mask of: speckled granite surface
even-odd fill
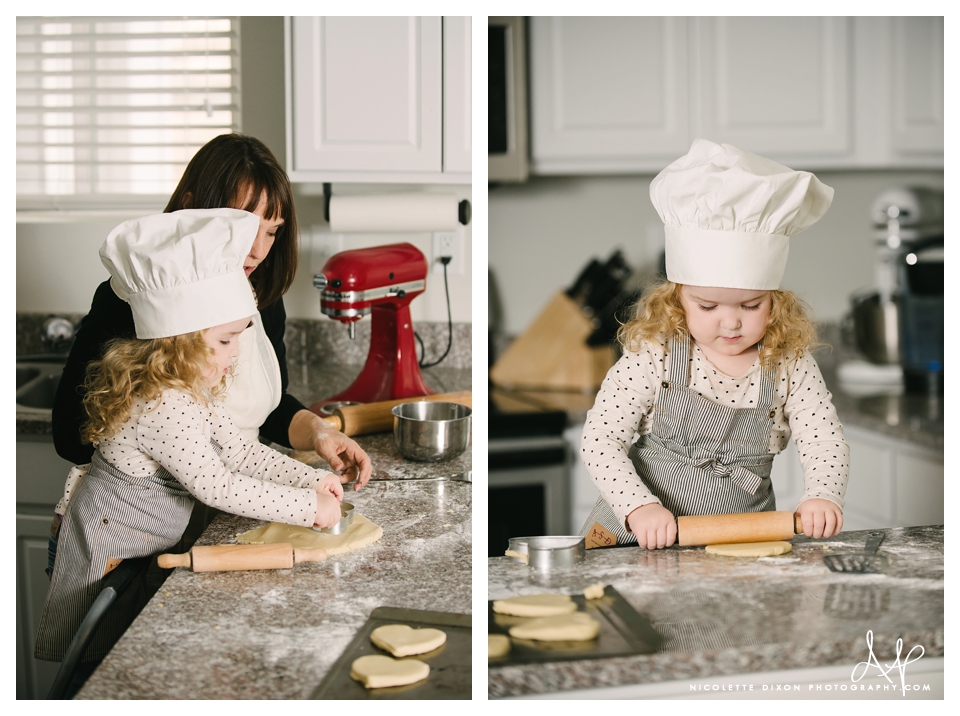
[[[943,526],[888,529],[880,551],[891,559],[885,574],[845,574],[828,571],[822,560],[824,554],[862,549],[867,532],[852,532],[822,541],[795,537],[793,553],[778,557],[749,559],[708,556],[702,547],[677,547],[652,552],[638,547],[587,551],[585,561],[573,568],[541,575],[506,557],[488,559],[489,600],[548,591],[573,594],[598,581],[612,585],[637,611],[648,617],[665,641],[660,652],[624,658],[488,668],[488,693],[492,698],[624,685],[653,683],[842,664],[854,665],[867,658],[866,631],[873,630],[875,655],[881,659],[895,656],[897,639],[903,639],[904,653],[918,643],[929,657],[944,655],[944,559]]]
[[[461,613],[471,612],[471,482],[398,481],[372,482],[358,492],[347,492],[357,511],[383,527],[383,540],[360,551],[332,557],[327,562],[298,564],[291,570],[263,570],[196,574],[184,568],[176,569],[76,697],[82,699],[301,699],[308,697],[377,606],[390,606]],[[208,528],[197,544],[233,543],[236,535],[263,523],[250,519],[221,514]],[[378,435],[358,438],[377,466],[379,477],[406,476],[379,447]],[[419,468],[421,476],[445,474],[456,468],[445,462]]]

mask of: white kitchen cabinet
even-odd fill
[[[697,70],[699,77],[700,117],[698,135],[743,147],[765,156],[791,157],[822,156],[843,156],[851,152],[849,97],[850,93],[849,19],[833,17],[720,17],[698,19]]]
[[[470,91],[470,27],[469,18],[411,17],[295,17],[286,19],[287,85],[287,171],[293,181],[314,182],[380,182],[469,183]],[[451,154],[445,163],[445,149]]]
[[[535,17],[530,20],[532,170],[539,174],[653,173],[683,154],[696,136],[734,144],[803,169],[943,168],[943,17],[877,17],[557,18]]]
[[[642,17],[530,17],[531,116],[531,148],[535,171],[542,173],[572,173],[580,170],[631,169],[641,157],[677,157],[688,149],[691,139],[689,100],[691,95],[688,43],[690,19],[684,18]]]

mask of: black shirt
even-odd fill
[[[80,442],[80,428],[87,419],[82,404],[84,392],[83,386],[88,363],[102,357],[105,343],[115,338],[136,338],[134,320],[129,305],[114,293],[108,279],[97,288],[89,313],[82,320],[60,381],[52,410],[52,430],[56,451],[63,458],[75,464],[90,463],[95,447]],[[282,298],[260,311],[265,331],[275,351],[280,367],[282,396],[279,405],[267,417],[260,429],[262,435],[272,441],[290,448],[288,430],[294,415],[305,408],[298,400],[286,392],[289,382],[285,357],[284,333],[286,316]]]

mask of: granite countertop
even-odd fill
[[[637,547],[587,550],[585,561],[574,567],[542,575],[507,557],[488,559],[488,599],[549,591],[576,594],[597,581],[613,586],[637,611],[649,618],[665,642],[654,654],[607,659],[489,667],[488,694],[495,698],[637,684],[646,684],[833,665],[854,665],[867,659],[866,631],[873,630],[875,655],[880,659],[895,657],[897,639],[903,639],[904,653],[919,643],[929,658],[944,655],[944,559],[943,526],[886,529],[880,552],[891,560],[884,574],[847,574],[828,571],[821,558],[826,553],[862,550],[867,532],[850,532],[819,541],[796,536],[792,554],[758,559],[726,558],[706,554],[703,547],[677,547],[650,551]]]
[[[346,492],[357,511],[384,528],[382,541],[355,552],[330,557],[326,562],[297,564],[293,569],[203,573],[176,568],[76,697],[83,699],[302,699],[310,696],[375,608],[385,606],[469,614],[471,610],[471,482],[402,480],[406,478],[440,476],[470,468],[470,450],[455,462],[422,464],[410,472],[383,435],[356,438],[375,464],[374,478],[397,478],[371,482],[359,492]],[[196,544],[234,543],[236,535],[264,523],[231,515],[218,515]]]

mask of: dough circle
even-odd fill
[[[739,557],[761,557],[781,555],[792,551],[792,546],[790,542],[782,541],[772,541],[770,542],[738,543],[709,545],[705,548],[707,553],[724,556]]]
[[[438,648],[446,642],[446,634],[441,630],[433,628],[421,628],[415,629],[403,624],[391,624],[375,628],[371,633],[370,637],[373,644],[397,657],[401,657],[426,653]]]
[[[236,537],[238,542],[253,544],[289,543],[295,548],[324,548],[330,556],[359,549],[380,540],[383,534],[382,528],[361,515],[355,513],[354,520],[348,529],[339,535],[318,532],[312,528],[274,523],[241,534]]]
[[[605,593],[605,588],[603,582],[590,585],[584,589],[584,597],[588,600],[599,599],[603,597]]]
[[[488,659],[506,655],[511,649],[510,639],[506,635],[500,634],[488,634]]]
[[[361,682],[368,689],[407,685],[426,679],[430,671],[430,666],[421,661],[414,659],[397,660],[387,656],[379,655],[367,655],[358,658],[352,662],[350,674],[351,678]]]
[[[593,639],[598,635],[600,627],[599,622],[589,615],[582,612],[533,619],[523,624],[519,624],[510,628],[509,632],[512,637],[542,641],[587,641]]]
[[[503,600],[495,600],[493,604],[493,610],[498,613],[516,616],[529,617],[543,617],[570,613],[577,610],[577,604],[567,595],[548,593],[513,597]]]

